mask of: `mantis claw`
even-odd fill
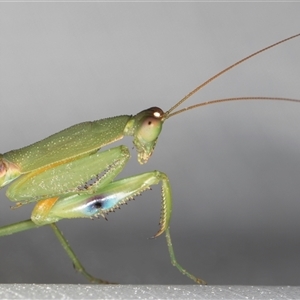
[[[17,202],[14,206],[10,206],[10,209],[14,210],[21,207],[22,205],[23,207],[23,203],[19,202]]]

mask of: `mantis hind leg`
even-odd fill
[[[81,263],[60,230],[55,223],[49,224],[49,225],[53,230],[56,236],[64,249],[71,260],[75,269],[92,283],[105,284],[111,284],[113,283],[95,277],[89,274],[82,265]],[[1,227],[0,230],[0,237],[3,236],[11,235],[15,233],[35,228],[39,228],[40,226],[36,224],[31,220],[27,220],[16,223]]]
[[[177,262],[174,251],[171,238],[170,232],[170,228],[167,228],[165,232],[166,236],[167,244],[170,257],[172,265],[176,267],[182,274],[188,277],[192,280],[196,282],[197,284],[206,285],[207,283],[203,280],[199,278],[196,277],[187,271]]]
[[[86,278],[92,283],[105,284],[112,284],[112,282],[109,282],[95,277],[91,275],[87,272],[83,266],[70,246],[68,242],[60,230],[55,223],[51,223],[53,224],[49,224],[50,226],[53,230],[55,234],[62,246],[71,260],[76,271],[83,275]]]
[[[50,225],[59,241],[71,260],[76,271],[80,273],[92,283],[105,284],[111,284],[113,283],[95,277],[89,274],[82,265],[74,252],[60,230],[55,223],[50,224]],[[171,239],[170,230],[168,227],[165,232],[166,236],[167,244],[170,257],[172,265],[176,267],[181,273],[197,283],[197,284],[206,285],[207,283],[203,280],[194,276],[185,269],[177,262],[174,251]]]

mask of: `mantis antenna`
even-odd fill
[[[202,103],[197,104],[181,109],[172,113],[174,110],[189,98],[196,93],[205,86],[217,78],[231,69],[253,57],[267,50],[285,42],[293,39],[300,36],[300,32],[298,34],[291,36],[273,44],[253,53],[250,55],[240,60],[219,72],[198,86],[193,90],[185,96],[172,107],[167,111],[165,113],[163,118],[164,120],[188,110],[190,110],[202,106],[211,104],[231,101],[250,100],[272,100],[283,101],[296,102],[300,102],[300,100],[287,98],[271,97],[248,97],[228,98],[213,100]]]

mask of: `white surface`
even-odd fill
[[[156,105],[166,110],[200,83],[237,60],[265,46],[299,32],[300,26],[300,3],[163,3],[24,3],[0,3],[0,49],[1,153],[22,147],[76,123],[122,114],[134,114],[145,108]],[[136,161],[136,153],[132,150],[132,159],[122,176],[158,169],[168,174],[173,188],[174,208],[171,230],[177,257],[184,267],[212,284],[299,285],[300,265],[299,215],[300,173],[300,105],[288,103],[241,102],[211,106],[181,115],[166,123],[154,154],[147,165],[140,167]],[[153,240],[146,239],[157,231],[160,208],[160,188],[154,187],[152,192],[148,192],[116,213],[108,216],[109,221],[68,220],[58,223],[88,271],[105,279],[126,284],[177,284],[192,283],[170,265],[164,237]],[[188,104],[231,96],[276,96],[300,98],[299,80],[300,70],[300,38],[252,59],[212,83],[192,98]],[[0,283],[85,283],[84,279],[77,274],[49,228],[43,228],[0,239]],[[12,211],[3,189],[1,195],[0,226],[29,218],[32,205]],[[131,139],[124,141],[131,148]]]
[[[299,287],[273,287],[231,286],[188,286],[184,285],[172,286],[142,286],[144,285],[134,286],[130,285],[126,286],[122,285],[110,286],[84,285],[26,285],[0,285],[0,298],[7,299],[250,299],[299,299],[300,291]]]

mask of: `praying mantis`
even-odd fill
[[[9,185],[6,194],[10,200],[16,202],[16,208],[31,202],[37,202],[32,212],[30,219],[5,226],[0,228],[0,236],[4,236],[46,225],[50,226],[70,258],[76,270],[92,282],[105,284],[111,282],[96,278],[88,273],[84,268],[56,224],[59,220],[77,218],[89,218],[106,217],[106,214],[115,210],[152,186],[158,184],[162,184],[160,227],[154,238],[165,233],[169,252],[172,264],[182,273],[198,284],[207,284],[204,280],[198,278],[186,270],[177,262],[172,244],[170,232],[170,224],[172,212],[172,196],[171,185],[166,174],[160,171],[147,172],[114,181],[115,177],[122,171],[130,157],[128,148],[124,146],[115,147],[99,153],[100,149],[117,141],[128,135],[133,137],[133,142],[137,152],[137,158],[140,164],[146,164],[153,152],[165,121],[171,117],[189,110],[206,105],[231,101],[250,100],[270,100],[300,102],[300,100],[285,98],[263,97],[248,97],[230,98],[214,100],[190,106],[176,111],[180,105],[206,85],[229,70],[260,53],[287,41],[300,36],[296,34],[260,50],[233,64],[209,79],[189,93],[166,112],[157,107],[152,107],[134,115],[124,115],[91,122],[79,123],[26,147],[0,154],[0,188]]]

